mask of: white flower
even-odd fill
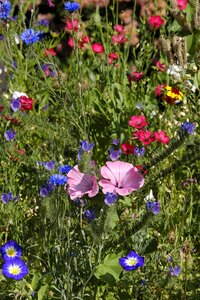
[[[17,92],[19,91],[14,91],[12,98],[16,99],[22,97],[20,96],[24,96],[28,97],[25,93]]]
[[[155,198],[151,189],[150,192],[145,198],[145,199],[148,203],[150,201],[151,202],[155,200]]]

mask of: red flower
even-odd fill
[[[150,16],[149,20],[149,24],[153,27],[157,29],[159,29],[164,23],[164,19],[163,19],[159,16],[157,15],[153,15],[155,16]]]
[[[127,38],[122,34],[117,34],[119,35],[113,35],[112,38],[112,43],[114,44],[118,44],[119,45],[124,43],[129,39]]]
[[[65,27],[68,31],[72,31],[77,32],[79,28],[78,27],[78,21],[79,20],[75,19],[71,21],[67,21],[66,23],[66,27]]]
[[[123,25],[117,24],[119,25],[114,26],[114,29],[119,33],[124,33],[125,29]]]
[[[142,165],[138,165],[136,166],[135,166],[138,170],[143,176],[147,175],[148,171],[149,170],[146,170]]]
[[[163,95],[166,85],[167,84],[161,84],[157,86],[154,92],[156,96],[160,96]]]
[[[155,138],[152,132],[151,132],[147,130],[139,130],[133,133],[133,135],[139,139],[139,141],[145,145],[147,145],[151,143],[155,140]]]
[[[166,69],[166,65],[160,62],[161,61],[156,61],[156,66],[159,71],[164,72]]]
[[[57,54],[53,48],[48,48],[44,50],[44,54],[46,57],[51,56],[56,56]]]
[[[179,9],[181,10],[185,10],[188,3],[188,0],[176,0],[176,3]]]
[[[21,122],[17,119],[12,117],[13,116],[5,115],[4,117],[6,120],[11,122],[11,123],[16,125],[20,123]]]
[[[83,49],[81,48],[83,48],[85,44],[87,44],[91,42],[91,38],[88,36],[84,36],[81,40],[79,44],[79,48]]]
[[[135,128],[139,129],[149,124],[147,123],[149,122],[147,122],[145,117],[141,115],[137,116],[132,116],[128,123],[131,126]]]
[[[20,99],[20,109],[21,111],[28,110],[32,110],[33,108],[33,100],[25,96],[21,96]]]
[[[109,53],[108,56],[108,64],[112,64],[114,62],[112,61],[116,61],[118,58],[118,54],[113,52],[111,53]]]
[[[170,139],[166,134],[164,131],[159,131],[161,132],[154,132],[155,139],[156,141],[161,143],[166,144],[170,141]]]
[[[68,41],[68,45],[72,48],[76,47],[75,46],[75,45],[74,41],[72,37],[70,37]]]
[[[129,73],[127,76],[130,81],[138,81],[142,79],[144,75],[144,73],[142,72],[131,72],[133,73]]]
[[[123,153],[127,155],[128,154],[133,154],[134,152],[134,148],[136,148],[132,145],[129,144],[131,143],[125,143],[121,145],[121,147],[123,151]]]
[[[104,52],[104,48],[102,44],[98,43],[93,43],[92,46],[91,46],[94,53],[103,53]]]

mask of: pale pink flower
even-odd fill
[[[118,194],[122,196],[128,195],[129,194],[133,191],[140,189],[143,185],[144,184],[144,180],[143,176],[139,173],[136,167],[129,163],[120,161],[116,161],[112,162],[108,161],[105,167],[104,165],[101,169],[101,174],[103,178],[103,179],[100,180],[99,184],[103,189],[103,193],[106,194],[107,192],[112,193]]]
[[[71,200],[76,200],[74,199],[80,198],[87,193],[90,198],[95,196],[98,193],[99,189],[96,178],[95,176],[91,176],[87,174],[79,172],[78,166],[76,166],[68,172],[67,177],[67,182],[69,186],[68,190]]]

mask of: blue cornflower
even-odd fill
[[[51,170],[55,167],[55,161],[50,161],[48,162],[44,162],[43,165],[44,166],[46,170],[50,171]]]
[[[76,2],[72,2],[69,1],[65,3],[64,4],[65,11],[66,10],[70,12],[73,12],[79,9],[80,8],[80,4]]]
[[[54,186],[54,185],[50,183],[45,184],[47,185],[42,185],[40,188],[40,195],[43,197],[49,196],[48,195],[52,190],[53,192]]]
[[[10,16],[9,15],[11,9],[11,5],[9,1],[5,1],[2,3],[0,3],[0,19],[6,19]]]
[[[118,197],[117,196],[115,193],[111,193],[107,192],[105,195],[105,199],[104,200],[105,204],[109,206],[116,202]]]
[[[154,202],[147,202],[146,205],[146,210],[149,211],[149,210],[154,214],[158,214],[160,210],[160,202],[156,202],[152,201]]]
[[[123,269],[127,271],[131,271],[143,266],[144,264],[144,257],[139,256],[136,252],[132,251],[130,252],[129,252],[127,256],[120,258],[119,259],[119,263],[122,267]]]
[[[140,149],[137,147],[135,147],[134,150],[134,154],[138,157],[140,157],[144,155],[145,153],[145,147],[143,147]]]
[[[2,256],[2,259],[6,261],[7,260],[11,260],[20,258],[22,254],[22,248],[18,243],[13,240],[10,241],[6,243],[0,248],[0,252]]]
[[[176,267],[171,267],[169,268],[171,276],[178,276],[180,274],[181,270],[180,266],[174,266]]]
[[[20,105],[21,107],[20,102],[20,98],[12,98],[10,106],[13,111],[15,112],[20,109]]]
[[[117,150],[113,150],[115,149],[112,147],[108,150],[110,158],[112,161],[117,161],[115,160],[119,159],[120,156],[122,152],[121,149]]]
[[[180,127],[181,130],[185,131],[190,135],[194,133],[195,129],[195,124],[190,122],[184,122]]]
[[[86,217],[88,221],[93,221],[95,218],[96,217],[94,209],[88,209],[84,211],[84,216]]]
[[[14,131],[11,129],[10,129],[6,131],[4,135],[7,141],[9,141],[13,140],[16,136],[16,131]]]
[[[62,173],[67,174],[72,168],[72,167],[68,165],[64,165],[60,167],[59,168],[59,172]]]
[[[2,273],[5,277],[10,278],[17,280],[20,280],[25,277],[28,273],[28,268],[24,261],[20,259],[17,259],[13,260],[9,260],[4,263],[2,267]]]
[[[20,37],[25,44],[27,45],[32,44],[39,41],[41,39],[42,33],[43,32],[39,31],[36,32],[32,29],[28,29],[24,31],[23,31],[20,36]]]
[[[63,184],[67,183],[67,177],[63,175],[58,174],[55,174],[51,175],[49,179],[49,183],[51,183],[55,185],[65,185]]]
[[[13,197],[13,196],[12,192],[8,192],[10,193],[5,194],[7,193],[3,193],[1,196],[2,201],[5,205],[8,201],[13,201],[17,199],[19,197],[17,196]]]

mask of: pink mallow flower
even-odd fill
[[[146,120],[145,116],[141,115],[137,116],[131,116],[131,118],[128,123],[130,127],[131,126],[135,128],[139,129],[149,124],[148,123]]]
[[[104,48],[102,44],[98,43],[93,43],[92,46],[91,46],[94,53],[103,53],[104,52]]]
[[[87,174],[79,172],[78,166],[76,166],[68,172],[67,177],[67,182],[69,186],[68,190],[71,200],[76,200],[74,199],[80,198],[84,195],[87,194],[90,198],[95,196],[98,193],[99,189],[96,178],[95,176],[91,176]]]
[[[176,3],[180,11],[181,10],[185,10],[188,3],[188,0],[176,0]]]
[[[158,15],[153,15],[155,16],[150,16],[149,19],[149,24],[153,27],[157,29],[159,29],[164,23],[164,19],[162,18]]]
[[[104,165],[101,169],[101,174],[103,178],[103,179],[100,180],[99,184],[103,189],[103,193],[106,194],[107,192],[117,194],[123,196],[127,195],[134,191],[139,189],[143,186],[144,182],[144,178],[138,171],[136,167],[129,163],[120,161],[115,161],[113,162],[107,161],[105,167]]]
[[[170,141],[170,139],[166,134],[164,131],[159,131],[161,132],[154,132],[155,139],[156,141],[161,143],[166,144]]]

